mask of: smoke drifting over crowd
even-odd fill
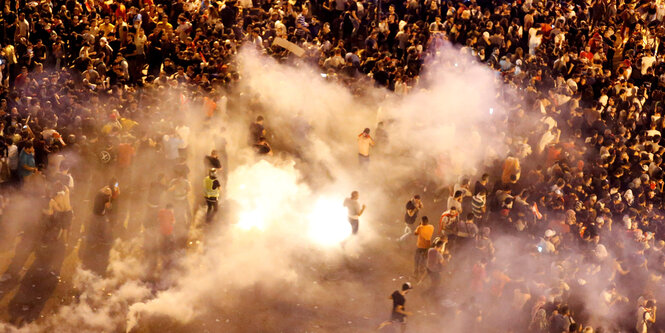
[[[164,135],[177,125],[190,127],[188,165],[193,171],[193,192],[198,201],[202,169],[199,156],[224,146],[229,159],[225,198],[218,221],[207,226],[199,208],[187,251],[181,252],[154,284],[144,282],[152,272],[144,259],[149,255],[141,247],[142,237],[114,242],[106,278],[77,267],[72,284],[77,298],[61,306],[53,306],[54,313],[19,329],[4,325],[3,330],[24,332],[45,331],[71,332],[102,331],[151,332],[157,331],[264,332],[356,332],[372,330],[387,314],[386,295],[402,283],[411,268],[411,250],[400,249],[393,240],[401,226],[402,202],[423,189],[433,193],[464,176],[470,176],[505,155],[502,101],[496,97],[503,84],[490,69],[471,60],[447,44],[429,58],[419,84],[407,95],[399,96],[368,85],[362,87],[362,94],[321,76],[317,70],[304,64],[282,64],[245,48],[235,58],[241,75],[239,91],[232,98],[222,97],[216,102],[225,113],[208,121],[202,121],[200,105],[172,103],[181,98],[178,91],[163,91],[162,104],[151,105],[158,117],[178,119],[154,128],[153,136]],[[612,314],[597,306],[601,293],[609,288],[605,269],[613,263],[583,257],[582,252],[554,261],[535,252],[533,239],[517,236],[503,236],[494,241],[496,260],[487,274],[502,281],[495,297],[477,298],[471,270],[479,255],[469,247],[456,254],[470,265],[459,265],[453,274],[446,277],[449,293],[437,307],[445,308],[444,317],[433,317],[427,309],[417,310],[414,332],[469,332],[479,314],[499,332],[507,331],[506,327],[520,327],[509,314],[520,310],[524,304],[511,304],[514,295],[527,292],[553,299],[576,290],[581,302],[588,302],[589,316],[600,322],[612,321]],[[248,125],[256,115],[264,115],[277,155],[258,160],[246,143]],[[359,236],[352,236],[342,203],[352,190],[360,191],[360,201],[367,204],[367,213],[362,216]],[[376,133],[377,142],[368,171],[357,167],[357,136],[366,126]],[[137,156],[138,162],[147,168],[140,173],[152,177],[150,156]],[[563,284],[573,273],[580,285]],[[427,207],[436,217],[445,207]],[[142,219],[141,214],[131,211],[128,219]],[[497,314],[496,308],[504,308],[508,315]],[[138,179],[124,187],[138,186]]]
[[[353,275],[358,265],[374,266],[374,261],[391,262],[390,258],[357,259],[381,247],[388,216],[395,214],[393,198],[409,196],[398,189],[409,179],[421,178],[426,170],[438,185],[460,176],[456,171],[480,165],[485,157],[485,143],[497,140],[484,132],[489,108],[502,109],[496,100],[497,82],[491,71],[464,58],[456,49],[446,46],[431,61],[427,74],[416,89],[407,96],[395,96],[385,90],[366,86],[360,97],[344,86],[321,77],[315,69],[305,65],[280,64],[245,48],[236,56],[241,76],[239,98],[226,107],[227,97],[217,101],[226,114],[207,123],[200,121],[200,106],[184,103],[186,110],[165,104],[151,105],[159,117],[170,119],[172,110],[182,115],[175,123],[164,123],[163,128],[176,125],[190,127],[188,164],[199,173],[198,157],[226,141],[229,168],[226,197],[229,201],[221,208],[224,216],[216,225],[204,226],[199,213],[196,218],[199,222],[188,252],[180,254],[172,268],[163,274],[158,285],[145,284],[143,277],[150,274],[138,237],[130,241],[117,241],[113,246],[107,277],[101,278],[78,267],[71,285],[79,292],[74,302],[54,308],[55,313],[20,329],[27,332],[54,329],[61,331],[143,331],[142,327],[182,330],[207,323],[208,327],[233,328],[237,331],[251,331],[252,326],[274,325],[276,330],[326,329],[323,318],[337,312],[343,324],[348,313],[364,311],[364,326],[373,327],[385,311],[373,303],[377,293],[384,293],[395,277],[385,267],[371,276],[378,279],[370,282]],[[259,111],[265,117],[276,146],[283,146],[290,152],[257,161],[246,145],[247,125]],[[369,172],[356,168],[356,137],[366,126],[374,130],[381,121],[387,141],[378,141],[376,149],[382,152],[372,159]],[[358,237],[349,238],[350,231],[342,201],[353,190],[358,190],[369,207]],[[269,304],[283,304],[286,309],[310,306],[295,324],[286,320],[287,310],[266,313],[262,323],[232,322],[250,316],[251,308],[264,301]],[[163,101],[171,102],[180,98],[178,91],[165,91]],[[149,156],[137,156],[141,164],[150,166]],[[337,274],[346,275],[340,282],[328,276]],[[349,298],[357,298],[366,304],[348,303]],[[199,187],[196,177],[192,182],[195,195]],[[376,256],[394,256],[391,246],[387,253]],[[130,213],[129,219],[141,218],[140,214]],[[343,329],[356,331],[355,323]],[[165,134],[157,126],[154,135]],[[441,170],[435,177],[430,171]]]

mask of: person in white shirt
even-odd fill
[[[376,144],[370,135],[370,128],[365,128],[363,132],[358,135],[358,140],[359,164],[362,166],[366,166],[369,162],[370,148]]]

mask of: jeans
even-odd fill
[[[358,154],[359,167],[362,168],[366,168],[369,166],[370,158],[369,156],[365,156],[360,154]]]
[[[349,223],[351,224],[352,230],[352,234],[357,234],[359,227],[359,221],[360,220],[356,219],[349,218]]]
[[[423,270],[426,259],[428,249],[426,248],[417,248],[415,254],[415,267],[414,272],[418,274]]]
[[[206,197],[207,210],[206,213],[206,222],[210,223],[217,212],[218,210],[218,202],[217,198],[210,198]]]

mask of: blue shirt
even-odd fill
[[[28,176],[34,173],[34,171],[28,170],[27,170],[23,167],[26,165],[33,168],[37,165],[35,165],[34,152],[32,155],[24,151],[26,150],[21,150],[19,157],[18,170],[19,176],[23,178],[24,177]]]

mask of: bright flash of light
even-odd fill
[[[494,111],[494,109],[493,108],[489,108],[489,114],[492,115]]]
[[[239,215],[238,223],[235,225],[239,228],[243,230],[250,230],[255,228],[262,231],[265,227],[265,218],[261,212],[255,211],[249,211],[243,212]]]
[[[328,246],[338,244],[347,238],[351,233],[351,226],[348,221],[346,210],[340,201],[325,198],[321,198],[316,203],[308,217],[309,229],[308,233],[311,240],[318,244]]]

